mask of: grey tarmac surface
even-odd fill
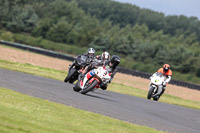
[[[51,101],[59,103],[78,108],[92,112],[97,113],[114,118],[132,123],[149,127],[159,130],[171,133],[200,133],[200,110],[197,110],[183,107],[145,99],[127,95],[125,95],[108,91],[98,90],[91,92],[86,95],[81,94],[73,91],[73,85],[60,81],[37,76],[23,73],[0,69],[0,87],[8,88],[21,93]]]

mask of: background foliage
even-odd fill
[[[0,27],[3,31],[0,32],[0,39],[19,42],[29,44],[37,43],[37,45],[41,47],[45,43],[46,48],[69,53],[64,47],[68,48],[71,46],[79,49],[70,50],[70,53],[75,54],[81,52],[89,47],[93,47],[98,51],[108,51],[112,54],[119,54],[122,58],[122,63],[119,65],[129,68],[147,72],[154,72],[165,63],[169,63],[172,67],[172,71],[200,77],[200,22],[196,17],[176,16],[165,16],[164,14],[145,9],[142,9],[136,6],[128,4],[123,4],[109,0],[36,0],[32,1],[26,0],[14,0],[10,1],[4,0],[0,0]]]

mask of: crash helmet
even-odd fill
[[[95,55],[95,49],[93,48],[89,48],[88,51],[88,56],[90,57],[94,57]]]
[[[101,58],[102,61],[109,61],[110,59],[110,54],[106,51],[102,53]]]
[[[167,73],[170,69],[170,65],[169,64],[165,64],[164,63],[163,68],[164,73]]]
[[[111,62],[110,66],[114,68],[118,66],[120,62],[120,57],[116,55],[113,55],[111,58],[110,64]]]

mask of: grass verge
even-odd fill
[[[38,66],[34,66],[30,64],[26,64],[16,63],[0,59],[0,68],[22,72],[32,74],[49,78],[52,78],[58,80],[64,80],[65,76],[66,76],[66,72],[58,70],[47,68],[42,67]],[[110,85],[109,83],[108,90],[111,91],[116,92],[124,94],[131,95],[139,97],[146,98],[148,92],[140,89],[127,86],[120,84],[115,83],[111,83]],[[159,101],[162,102],[183,106],[196,109],[200,109],[200,102],[195,101],[187,100],[173,96],[165,94],[163,94]]]
[[[146,127],[132,124],[104,116],[86,111],[67,106],[60,104],[37,98],[32,97],[4,88],[0,88],[0,132],[3,133],[51,133],[75,133],[73,132],[80,133],[136,133],[140,132],[141,133],[162,133],[159,131]]]
[[[144,90],[127,86],[121,84],[115,83],[111,83],[109,86],[108,90],[124,94],[131,95],[143,98],[147,98],[147,94],[148,92]],[[167,94],[163,94],[161,98],[160,97],[159,102],[161,102],[177,105],[187,107],[189,108],[200,109],[200,102],[196,101],[188,100],[174,96]]]

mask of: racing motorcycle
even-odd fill
[[[72,83],[78,79],[79,75],[84,68],[88,65],[88,56],[83,55],[79,55],[74,61],[73,65],[70,69],[69,67],[68,74],[65,79],[64,82],[67,82]]]
[[[149,99],[153,98],[153,100],[158,101],[160,97],[159,95],[162,91],[163,87],[163,85],[165,78],[162,73],[157,72],[153,74],[150,78],[151,79],[148,93],[147,98],[148,99]]]
[[[109,73],[106,69],[106,68],[101,66],[97,68],[90,71],[86,74],[85,75],[81,80],[77,82],[73,88],[74,91],[79,92],[79,90],[81,94],[85,94],[91,91],[93,91],[99,88],[100,88],[100,84],[103,83],[108,83],[111,78],[111,77]]]

